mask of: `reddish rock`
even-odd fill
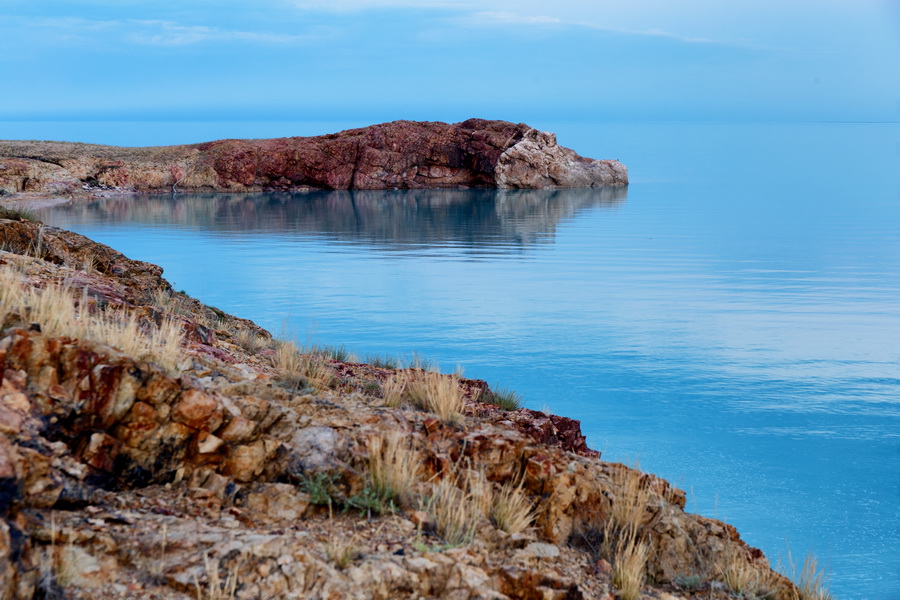
[[[524,408],[513,411],[505,411],[494,405],[482,403],[479,407],[481,414],[493,423],[512,425],[522,433],[539,443],[558,447],[564,450],[588,457],[600,457],[600,452],[589,448],[580,427],[580,421],[569,418]]]
[[[115,459],[118,455],[119,451],[120,442],[114,438],[103,433],[95,433],[90,436],[86,445],[81,454],[82,461],[94,468],[108,472],[113,472]]]
[[[588,159],[557,145],[555,136],[520,123],[472,119],[459,123],[397,121],[315,137],[296,137],[261,140],[223,140],[193,145],[152,148],[122,148],[53,142],[0,142],[0,157],[6,168],[0,172],[0,188],[9,192],[73,192],[92,187],[124,189],[136,191],[202,190],[233,191],[311,189],[406,189],[463,187],[533,188],[586,187],[627,184],[627,169],[617,161]],[[105,265],[113,273],[119,265]]]

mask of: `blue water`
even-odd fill
[[[813,551],[831,570],[831,590],[842,599],[900,599],[900,124],[535,123],[585,155],[620,159],[629,166],[632,184],[627,189],[515,192],[473,191],[335,192],[271,195],[187,195],[112,199],[85,206],[56,208],[41,215],[50,223],[76,230],[137,258],[162,265],[177,289],[269,328],[326,344],[345,344],[360,355],[423,353],[449,370],[461,363],[468,375],[523,392],[527,405],[580,419],[591,444],[611,460],[635,462],[688,490],[688,510],[728,520],[776,563],[789,545],[794,557]]]

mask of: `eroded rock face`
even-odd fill
[[[179,190],[242,191],[313,189],[360,190],[471,187],[536,188],[611,186],[627,184],[627,169],[617,161],[588,159],[557,145],[554,134],[540,132],[524,124],[473,119],[458,123],[398,121],[323,136],[252,140],[223,140],[194,145],[153,148],[125,148],[54,142],[0,142],[0,188],[10,193],[25,192],[72,193],[87,189],[111,189],[144,192]]]
[[[628,183],[627,168],[616,160],[595,160],[582,157],[570,149],[558,146],[555,134],[530,129],[522,134],[522,138],[503,152],[499,158],[495,170],[495,180],[498,188],[576,188],[623,185]]]

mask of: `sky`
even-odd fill
[[[408,119],[456,121],[474,116],[512,120],[783,120],[900,121],[900,0],[553,0],[253,0],[0,0],[0,120],[338,120],[368,122]]]

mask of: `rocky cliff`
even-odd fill
[[[242,320],[173,291],[157,266],[135,261],[79,235],[21,220],[0,220],[0,598],[170,599],[174,598],[307,599],[479,598],[510,599],[649,598],[807,598],[725,523],[684,512],[685,494],[664,480],[606,461],[586,446],[577,421],[512,406],[484,383],[392,364],[367,365],[321,348],[299,349]]]
[[[146,148],[125,148],[61,142],[0,141],[0,189],[8,193],[39,192],[64,195],[94,190],[116,190],[142,192],[181,191],[257,191],[310,189],[401,189],[470,187],[527,188],[580,187],[627,185],[627,170],[619,161],[587,159],[557,145],[554,134],[537,131],[524,124],[473,119],[459,123],[398,121],[316,137],[298,137],[262,140],[224,140],[192,145]]]

